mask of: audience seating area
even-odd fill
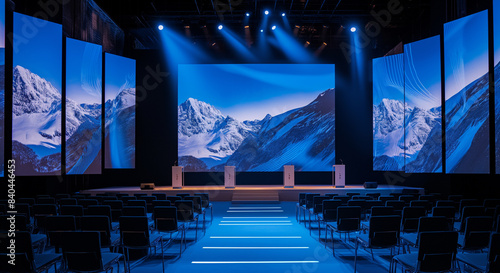
[[[87,272],[112,271],[114,267],[120,271],[120,261],[125,272],[131,272],[132,268],[145,259],[159,253],[164,265],[164,251],[175,244],[179,244],[179,258],[187,246],[186,232],[190,229],[194,229],[194,243],[198,238],[198,229],[206,231],[206,210],[211,209],[210,222],[213,218],[212,206],[208,194],[202,193],[191,196],[187,194],[180,194],[174,197],[156,193],[152,195],[138,194],[132,196],[121,194],[105,194],[94,196],[86,194],[59,194],[54,196],[40,195],[35,198],[18,198],[16,205],[17,214],[7,214],[8,200],[0,200],[0,240],[2,247],[0,254],[4,263],[8,262],[8,244],[9,232],[15,232],[16,242],[16,272],[38,272],[52,269],[56,271]],[[15,217],[15,230],[13,224],[12,217]]]

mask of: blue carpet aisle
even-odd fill
[[[353,272],[354,249],[346,247],[336,239],[336,257],[332,256],[330,241],[327,249],[317,239],[317,229],[311,236],[303,224],[297,223],[295,219],[295,202],[282,202],[278,204],[260,204],[256,205],[242,204],[232,204],[228,202],[215,202],[214,207],[214,220],[204,236],[202,232],[197,243],[188,243],[188,247],[180,259],[166,260],[166,272],[282,272],[289,273],[302,272]],[[358,259],[358,272],[387,272],[388,264],[381,265],[373,262],[367,252],[360,251],[360,259]],[[157,259],[151,259],[135,267],[131,272],[161,272],[161,265]],[[187,238],[194,238],[194,231],[190,230]],[[177,244],[167,251],[175,252]]]

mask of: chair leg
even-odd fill
[[[355,248],[355,252],[354,267],[354,273],[356,273],[357,265],[357,258],[358,246],[359,248],[358,244],[358,240],[356,240]]]
[[[165,271],[164,258],[164,254],[163,241],[163,237],[161,237],[160,240],[161,244],[162,256],[162,272],[164,273]]]

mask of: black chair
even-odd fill
[[[153,208],[159,206],[163,206],[167,207],[172,205],[172,203],[168,200],[155,200],[154,202],[153,200],[152,206],[153,204]]]
[[[373,249],[385,249],[390,248],[390,254],[392,258],[393,252],[394,248],[398,246],[400,238],[400,230],[401,216],[372,216],[369,221],[369,230],[368,234],[358,234],[356,240],[355,249],[354,272],[356,272],[357,264],[357,255],[359,246],[365,248],[369,248],[371,252],[372,258],[374,261],[373,253]],[[392,259],[391,260],[390,269],[392,269]]]
[[[349,199],[352,199],[354,195],[355,196],[360,195],[360,193],[357,193],[349,192],[345,194],[351,198]]]
[[[428,201],[424,200],[412,200],[410,203],[410,207],[424,207],[426,211],[431,211],[433,206],[431,205],[433,204]]]
[[[431,205],[431,207],[434,207],[435,203],[437,199],[438,198],[434,195],[428,194],[430,195],[423,195],[419,196],[419,200],[426,201],[428,201]]]
[[[459,236],[459,240],[458,243],[462,251],[475,251],[482,250],[488,247],[488,246],[493,225],[493,220],[491,216],[470,216],[472,217],[467,217],[466,221],[464,234]]]
[[[56,204],[56,199],[52,197],[41,197],[36,200],[36,204]]]
[[[313,215],[316,220],[317,224],[318,222],[318,227],[319,231],[321,229],[319,220],[318,215],[323,212],[323,201],[325,200],[329,200],[330,198],[326,196],[314,196],[313,199],[313,207],[308,210],[309,216],[309,228],[310,234],[312,233],[312,229],[311,224],[312,223],[311,216]]]
[[[347,205],[347,202],[352,198],[349,196],[335,196],[334,195],[333,200],[341,200],[341,201],[343,205]]]
[[[122,210],[122,216],[147,216],[146,210],[145,207],[141,206],[124,206]]]
[[[205,220],[206,220],[205,215],[205,210],[203,206],[202,205],[202,200],[200,196],[185,196],[183,200],[193,201],[193,208],[195,213],[203,216],[203,227],[204,233],[206,233],[206,229]]]
[[[320,223],[323,222],[325,223],[325,243],[326,243],[327,226],[326,226],[328,223],[332,223],[337,221],[337,208],[343,205],[341,200],[335,200],[329,199],[327,200],[323,200],[323,205],[322,209],[323,209],[322,213],[318,215]],[[318,234],[318,239],[320,239],[321,235],[321,223],[320,226]]]
[[[21,214],[26,216],[26,219],[28,227],[31,231],[33,228],[33,226],[31,218],[32,218],[32,207],[27,203],[16,203],[16,208],[17,214]]]
[[[477,271],[474,272],[500,272],[500,233],[493,233],[490,240],[488,253],[484,253],[474,254],[470,253],[462,254],[461,253],[457,254],[457,260],[471,267]]]
[[[336,193],[327,193],[324,195],[331,198],[329,199],[333,199],[333,197],[338,196],[340,195]]]
[[[363,200],[367,201],[369,200],[373,200],[373,198],[369,196],[365,196],[355,195],[354,197],[353,195],[351,200]]]
[[[463,219],[462,218],[462,214],[464,207],[468,207],[472,206],[476,207],[477,206],[481,206],[482,208],[482,204],[478,201],[480,200],[474,199],[461,199],[459,203],[459,208],[458,212],[460,213],[459,220]]]
[[[107,205],[93,205],[95,206],[90,206],[88,207],[86,212],[85,213],[86,216],[104,216],[108,217],[111,224],[111,229],[116,231],[119,227],[119,223],[117,222],[113,222],[112,219],[112,213],[111,206]]]
[[[396,215],[400,215],[399,213],[395,211],[393,207],[387,206],[375,206],[371,208],[371,217],[376,216],[383,216]]]
[[[366,200],[366,212],[367,216],[371,215],[371,211],[372,207],[379,206],[384,206],[384,203],[382,201],[378,200]]]
[[[32,247],[32,241],[31,234],[26,231],[20,231],[15,233],[15,265],[13,266],[8,263],[10,258],[6,252],[8,246],[9,248],[10,241],[7,233],[0,233],[0,249],[2,263],[1,270],[4,272],[16,273],[17,272],[37,272],[48,271],[53,266],[56,273],[57,271],[57,263],[61,260],[62,256],[59,254],[35,254]]]
[[[419,220],[420,217],[422,217],[426,216],[426,211],[424,207],[404,207],[402,214],[401,231],[405,233],[417,232]]]
[[[122,197],[129,196],[131,196],[127,193],[116,193],[115,196],[119,199]]]
[[[411,201],[417,200],[419,199],[412,195],[401,195],[398,200],[400,201],[404,201],[405,203],[405,205],[410,205]]]
[[[132,194],[138,199],[140,198],[138,197],[147,196],[147,193],[134,193],[136,194]]]
[[[371,197],[372,200],[378,200],[378,198],[382,195],[379,193],[367,193],[366,196]]]
[[[94,205],[99,205],[99,204],[98,200],[94,199],[82,199],[78,200],[78,205],[79,205],[83,206],[84,210],[89,206]]]
[[[178,196],[182,198],[183,200],[186,196],[190,196],[190,193],[177,193],[176,196]]]
[[[15,202],[18,203],[24,203],[30,205],[28,206],[33,206],[36,202],[35,203],[35,198],[20,198]]]
[[[130,200],[128,201],[126,206],[142,206],[142,207],[146,208],[146,204],[147,205],[145,200]]]
[[[450,230],[452,230],[454,226],[455,216],[456,212],[455,211],[455,207],[453,206],[442,206],[440,207],[434,207],[433,206],[431,215],[434,216],[442,216],[447,218],[449,226],[450,226]]]
[[[186,226],[185,225],[186,230],[190,228],[191,223],[195,223],[196,224],[195,229],[195,241],[197,241],[198,222],[199,220],[198,216],[194,211],[193,201],[189,200],[180,200],[182,201],[177,201],[173,204],[177,209],[177,217],[178,221],[185,224]]]
[[[442,206],[449,207],[455,207],[456,211],[458,209],[454,202],[451,200],[437,200],[435,206],[436,207],[444,207]]]
[[[306,213],[309,209],[313,208],[313,200],[315,196],[320,196],[320,194],[308,193],[307,192],[305,199],[305,204],[301,206],[301,208],[303,211],[303,219],[305,225],[306,223]]]
[[[380,196],[379,195],[378,200],[383,202],[384,204],[388,201],[391,200],[395,200],[397,199],[393,196]]]
[[[454,271],[456,266],[454,266],[456,259],[458,235],[457,231],[439,231],[437,232],[420,232],[418,242],[419,240],[418,254],[404,254],[393,257],[393,265],[394,273],[398,263],[401,264],[407,271],[414,272],[433,272]]]
[[[298,202],[296,204],[296,220],[300,222],[301,207],[301,206],[305,205],[306,200],[305,199],[307,193],[299,193],[298,198]]]
[[[137,197],[133,196],[121,196],[123,197],[119,197],[119,201],[120,199],[123,203],[123,205],[128,205],[128,202],[132,200],[137,200]]]
[[[152,203],[155,199],[156,201],[156,196],[142,196],[138,197],[138,200],[144,200],[146,203],[146,208],[148,213],[152,213],[153,211],[153,207]]]
[[[64,198],[70,198],[70,194],[57,194],[56,193],[55,198],[57,201]]]
[[[468,217],[475,216],[485,216],[485,212],[484,207],[480,206],[464,206],[460,214],[460,222],[455,223],[455,227],[459,232],[463,232],[465,228],[466,220]]]
[[[59,206],[70,205],[77,205],[77,199],[73,198],[63,198],[58,200],[58,204]]]
[[[434,217],[419,217],[418,228],[417,233],[408,233],[401,235],[402,242],[408,246],[408,251],[410,254],[410,247],[418,247],[418,236],[421,232],[440,231],[452,231],[449,226],[447,218],[440,216]]]
[[[120,246],[123,248],[125,256],[125,263],[128,268],[128,272],[130,272],[130,254],[129,250],[131,249],[148,250],[148,254],[151,248],[155,247],[155,254],[156,252],[156,244],[162,244],[162,236],[158,234],[150,234],[149,229],[149,225],[148,220],[146,216],[121,216],[120,219]],[[164,252],[162,247],[162,263],[164,268]]]
[[[45,233],[45,218],[48,216],[53,216],[57,215],[57,206],[54,204],[35,204],[33,207],[33,216],[35,220],[35,226],[43,233]]]
[[[63,215],[71,215],[76,217],[80,217],[83,216],[84,212],[83,210],[83,206],[79,205],[63,205],[62,207],[61,205],[60,214]]]
[[[111,224],[110,219],[106,216],[99,215],[95,216],[83,216],[81,219],[81,231],[98,231],[100,234],[101,247],[109,247],[112,251],[113,247],[119,244],[119,234],[111,234]]]
[[[166,197],[167,195],[164,193],[153,193],[152,196],[154,196],[158,199],[156,200],[167,200]]]
[[[177,201],[181,201],[182,199],[182,197],[178,196],[167,196],[166,198],[173,204]]]
[[[394,200],[387,200],[385,204],[386,206],[390,206],[394,208],[395,212],[396,211],[402,212],[402,211],[405,206],[405,202],[404,201]]]
[[[103,201],[103,205],[105,205],[110,206],[111,210],[111,221],[114,222],[118,222],[120,216],[122,216],[123,202],[122,200],[105,200]]]
[[[181,256],[183,249],[183,242],[185,242],[185,231],[184,224],[178,222],[177,215],[177,211],[176,207],[172,206],[156,206],[153,213],[154,217],[156,231],[161,234],[168,234],[169,238],[167,239],[163,236],[163,242],[167,241],[167,245],[173,243],[176,237],[181,236],[180,249],[179,253],[179,257]],[[172,234],[177,234],[177,236],[173,237]],[[161,246],[164,247],[164,245]]]
[[[210,220],[212,223],[213,219],[213,206],[211,202],[210,204],[209,194],[207,193],[195,193],[194,196],[200,196],[202,201],[202,206],[205,210],[210,209],[211,216]]]
[[[58,254],[63,243],[63,233],[70,231],[76,231],[76,224],[74,216],[62,215],[57,216],[46,216],[46,230],[48,237],[49,241],[49,245],[54,246],[55,248],[55,252]]]
[[[367,207],[366,200],[356,199],[358,200],[349,200],[347,204],[349,206],[357,206],[361,207],[361,215],[362,219],[365,219],[366,217],[366,209]]]
[[[334,248],[334,244],[333,233],[335,232],[340,234],[340,239],[343,233],[345,237],[350,236],[350,233],[356,232],[360,231],[361,211],[361,207],[351,206],[339,206],[337,209],[337,222],[327,224],[327,230],[331,230],[332,242],[332,247],[333,255],[335,255]]]
[[[112,270],[113,272],[113,265],[116,264],[119,273],[119,261],[123,255],[118,253],[101,253],[101,244],[100,233],[97,231],[81,231],[79,232],[66,232],[64,235],[63,254],[65,269],[66,271],[81,272],[96,272]]]

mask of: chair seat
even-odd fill
[[[47,236],[44,234],[32,234],[31,237],[32,244],[37,244],[43,242],[47,240]]]
[[[361,233],[356,236],[356,240],[360,243],[365,247],[368,247],[369,245],[369,236],[370,235]]]
[[[402,234],[401,237],[404,241],[408,243],[412,246],[417,246],[418,233],[409,233],[405,234]]]
[[[47,266],[59,260],[60,259],[62,259],[62,255],[60,254],[35,254],[34,256],[34,260],[36,268],[40,268],[46,266]]]
[[[115,245],[119,244],[120,239],[120,235],[118,234],[111,234],[110,237],[110,241],[111,245]]]
[[[116,253],[101,253],[102,257],[103,267],[106,268],[112,264],[118,261],[122,256],[122,254]]]
[[[414,269],[417,263],[418,257],[418,253],[412,253],[410,254],[403,254],[395,256],[394,259],[398,261],[400,263],[409,268]]]
[[[162,235],[157,233],[153,233],[151,234],[150,235],[150,240],[151,244],[155,242],[158,242],[162,237]]]
[[[118,230],[119,228],[119,222],[112,222],[111,225],[111,229],[114,230]]]
[[[467,254],[469,253],[465,254],[460,253],[456,255],[458,260],[471,266],[483,271],[486,271],[486,269],[488,261],[487,253]]]

